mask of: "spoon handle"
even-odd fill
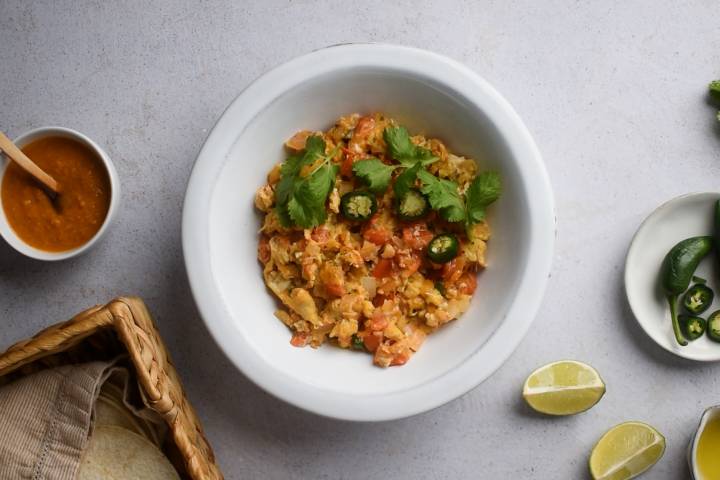
[[[44,171],[20,150],[4,133],[0,131],[0,150],[4,152],[10,159],[14,161],[23,169],[39,181],[44,186],[49,190],[56,195],[60,192],[58,182]]]

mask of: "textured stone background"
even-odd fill
[[[629,418],[651,422],[668,437],[668,451],[648,479],[686,479],[685,448],[703,407],[720,402],[720,367],[680,361],[656,347],[639,331],[626,306],[622,285],[623,260],[630,238],[642,219],[659,204],[681,193],[717,189],[720,172],[720,130],[704,95],[706,82],[720,74],[720,3],[711,0],[682,2],[458,1],[260,1],[250,2],[188,1],[1,1],[0,6],[0,128],[13,137],[35,126],[57,124],[77,128],[103,145],[117,165],[123,186],[122,209],[106,240],[85,257],[58,264],[33,263],[0,244],[0,349],[92,304],[102,303],[119,294],[142,294],[154,313],[228,479],[503,478],[585,479],[587,454],[607,427]],[[248,83],[274,65],[322,46],[354,41],[392,42],[434,50],[466,63],[497,87],[522,115],[544,155],[556,195],[559,229],[553,272],[544,303],[531,330],[512,358],[490,379],[467,395],[432,412],[399,421],[376,424],[335,422],[302,412],[266,395],[237,372],[217,349],[197,314],[185,277],[180,242],[181,206],[191,166],[210,128],[226,106]],[[541,363],[566,357],[582,359],[599,368],[609,386],[608,394],[596,408],[578,417],[552,420],[531,414],[519,400],[519,389],[527,373]]]

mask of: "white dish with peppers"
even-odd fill
[[[231,361],[261,388],[294,405],[325,416],[355,421],[374,421],[401,418],[434,408],[467,392],[492,374],[510,355],[526,333],[539,306],[550,271],[555,233],[555,221],[551,188],[539,152],[519,117],[493,88],[469,69],[445,57],[416,49],[386,45],[345,45],[317,51],[283,64],[255,81],[230,105],[209,136],[198,157],[188,187],[183,216],[183,245],[187,270],[194,297],[211,334]],[[351,348],[296,348],[290,344],[289,328],[274,315],[282,305],[263,282],[263,265],[258,260],[259,231],[265,214],[252,205],[257,188],[269,182],[266,174],[289,157],[283,143],[300,130],[327,131],[338,118],[351,112],[383,112],[411,132],[421,132],[428,138],[438,138],[455,154],[478,160],[478,172],[495,171],[502,180],[502,195],[484,213],[493,230],[484,270],[477,278],[477,292],[460,320],[448,323],[426,339],[420,352],[400,368],[380,368]],[[313,207],[295,211],[295,222],[320,227],[325,218]],[[461,192],[465,220],[470,212],[465,193]],[[363,214],[360,203],[348,211],[348,215]],[[385,163],[401,172],[390,159]],[[414,183],[422,191],[424,182]],[[297,342],[310,341],[301,335]]]
[[[630,307],[638,323],[649,337],[665,350],[683,358],[699,361],[720,361],[720,281],[718,276],[720,259],[715,243],[716,219],[720,194],[713,192],[703,192],[684,195],[673,199],[660,206],[644,220],[633,239],[627,255],[625,270],[625,288]],[[674,318],[670,306],[675,309]],[[685,263],[680,265],[671,261]]]

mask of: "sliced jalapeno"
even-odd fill
[[[697,339],[705,333],[706,323],[704,319],[700,317],[688,315],[679,315],[678,319],[679,321],[681,331],[683,335],[687,340],[692,341]]]
[[[714,291],[705,285],[700,283],[696,283],[688,289],[688,291],[684,294],[682,302],[684,307],[689,313],[697,315],[707,310],[712,304],[714,297]]]
[[[716,342],[720,342],[720,310],[714,312],[708,317],[707,324],[707,336],[712,340]]]
[[[367,221],[377,210],[377,202],[375,196],[367,192],[361,191],[346,192],[342,197],[340,207],[342,215],[346,218],[353,221]]]
[[[458,255],[459,244],[457,237],[451,234],[440,234],[433,238],[428,245],[427,250],[427,254],[430,260],[436,263],[446,263],[454,259]]]
[[[351,345],[353,349],[358,350],[363,350],[365,349],[364,344],[364,342],[362,338],[356,334],[353,334],[351,340]]]
[[[421,192],[416,189],[409,189],[399,200],[397,204],[397,212],[400,219],[404,221],[411,221],[419,219],[423,217],[428,213],[430,206],[427,199]]]

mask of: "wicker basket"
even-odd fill
[[[157,330],[144,303],[139,298],[119,298],[104,306],[94,307],[79,314],[68,321],[54,325],[40,332],[31,339],[17,343],[0,356],[0,385],[44,368],[71,363],[113,358],[120,353],[127,352],[136,372],[139,383],[151,408],[161,415],[169,427],[171,441],[166,442],[164,449],[182,477],[194,480],[219,480],[223,477],[215,461],[213,452],[203,432],[199,419],[186,397],[176,371]]]

